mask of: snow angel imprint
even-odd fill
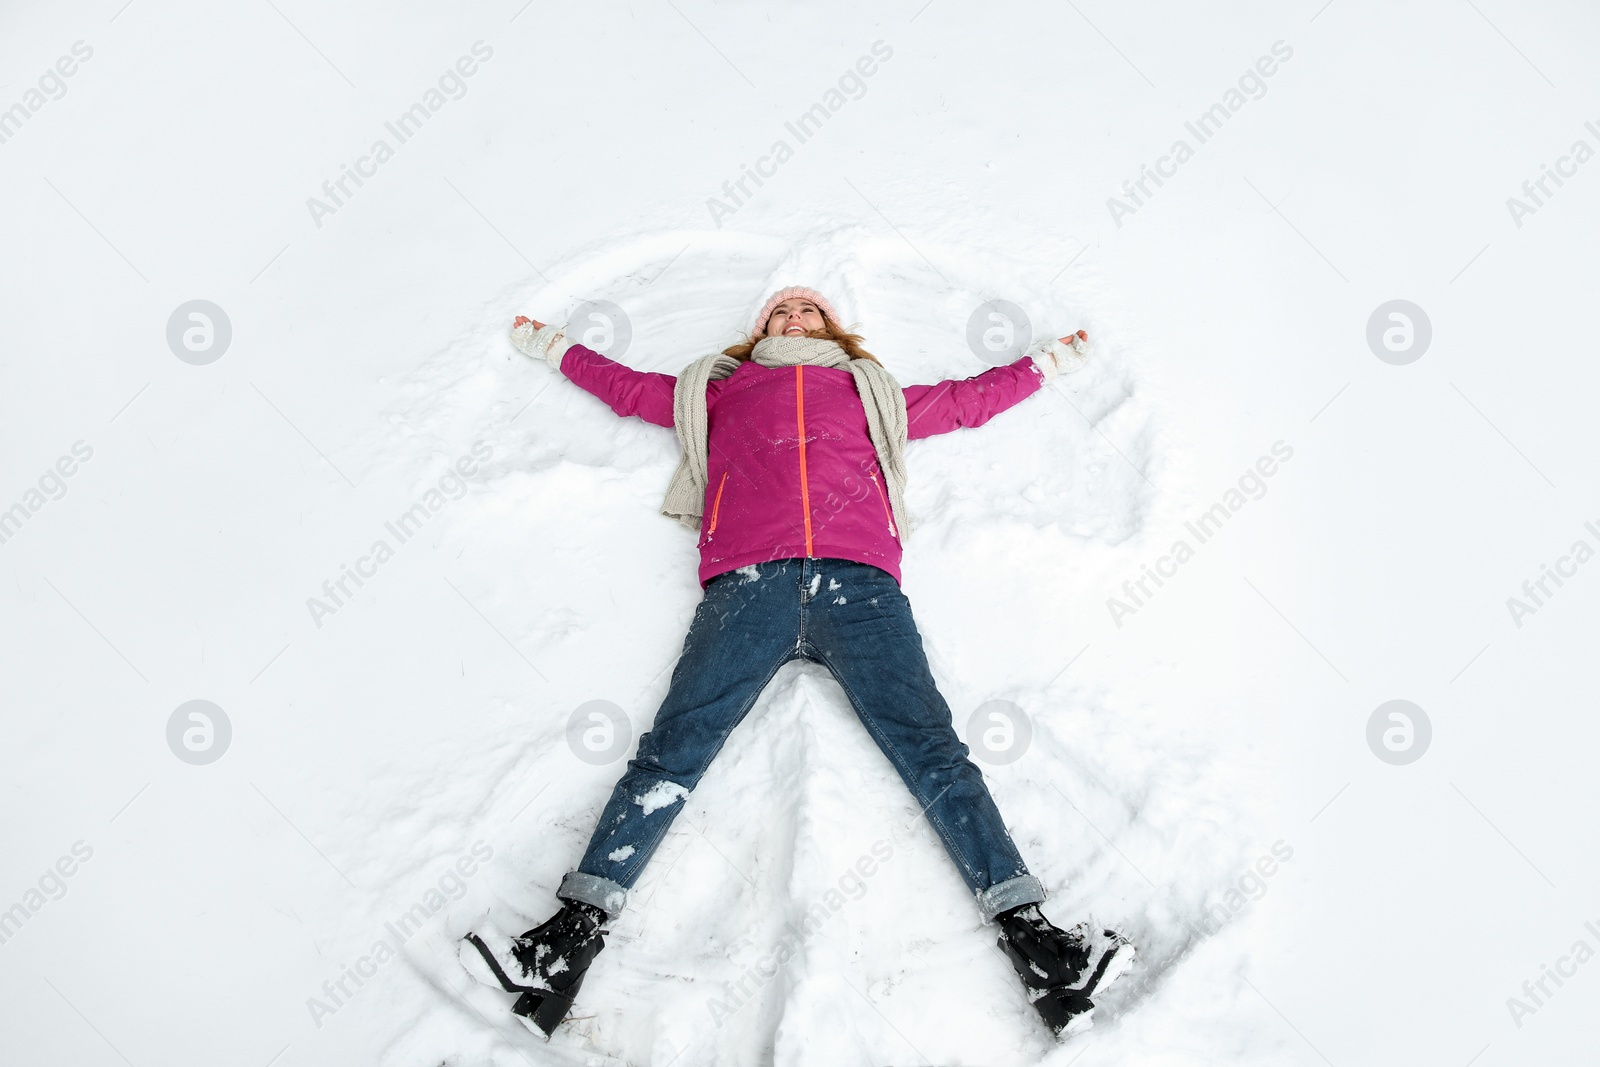
[[[519,315],[511,329],[513,344],[605,402],[617,414],[675,430],[680,456],[660,511],[698,533],[702,595],[665,698],[601,814],[585,853],[556,889],[563,906],[548,921],[516,937],[486,927],[467,935],[460,958],[474,977],[516,995],[513,1013],[546,1036],[565,1018],[608,929],[692,789],[781,665],[801,657],[827,667],[934,827],[985,922],[998,924],[1000,942],[1045,1023],[1058,1035],[1089,1026],[1092,997],[1132,964],[1134,946],[1113,931],[1055,927],[1040,910],[1045,888],[1027,869],[929,671],[910,605],[900,588],[902,542],[907,533],[904,450],[908,440],[980,426],[1088,359],[1085,331],[1035,345],[1022,358],[967,379],[902,387],[816,290],[790,286],[763,302],[743,343],[693,361],[677,376],[636,371],[575,342],[558,327]]]

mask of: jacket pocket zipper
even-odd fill
[[[898,535],[887,500],[882,487],[878,482],[875,474],[869,472],[869,477],[873,482],[882,503],[887,523],[888,532],[898,539]]]
[[[707,535],[708,540],[715,530],[717,525],[720,508],[720,503],[728,474],[726,470],[719,482],[718,491],[715,498]]]

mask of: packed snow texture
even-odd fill
[[[1460,1064],[1563,1063],[1591,1056],[1597,973],[1523,992],[1591,932],[1599,862],[1577,814],[1594,811],[1593,623],[1600,582],[1580,568],[1508,619],[1505,605],[1590,534],[1600,364],[1588,357],[1600,172],[1585,166],[1508,219],[1506,201],[1591,134],[1579,113],[1600,16],[1583,5],[1161,4],[853,4],[195,3],[7,4],[0,18],[6,389],[0,391],[0,645],[6,688],[0,912],[0,1062],[11,1064],[765,1067]],[[628,340],[588,323],[626,365],[668,374],[739,339],[762,299],[789,283],[819,288],[905,385],[981,373],[968,328],[991,299],[1024,308],[1033,341],[1088,330],[1093,356],[990,424],[909,444],[904,580],[934,676],[969,747],[1024,737],[1020,758],[979,764],[1055,922],[1124,931],[1139,957],[1083,1035],[1052,1041],[934,833],[824,667],[797,661],[778,672],[692,794],[661,788],[638,807],[674,821],[615,921],[570,1018],[546,1044],[510,1019],[508,994],[470,981],[456,961],[468,930],[518,933],[544,921],[668,685],[699,597],[694,534],[657,511],[678,456],[672,431],[615,414],[507,339],[513,315],[560,323],[596,299],[624,310]],[[1433,348],[1410,366],[1380,360],[1366,334],[1374,308],[1401,297],[1427,309]],[[1433,748],[1403,767],[1368,745],[1369,715],[1397,696],[1428,709]],[[195,362],[179,307],[198,298],[225,309],[232,345],[214,363]],[[228,715],[227,742],[173,710],[203,697]]]
[[[632,802],[641,808],[643,815],[647,816],[655,811],[668,806],[689,795],[689,791],[677,783],[669,781],[660,781],[643,794],[634,796]]]
[[[1247,813],[1250,774],[1203,732],[1161,709],[1127,706],[1113,677],[1085,682],[1064,669],[1078,649],[1067,637],[1084,630],[1042,603],[1044,627],[1017,628],[1018,595],[1031,584],[1061,587],[1143,529],[1166,460],[1129,351],[1100,319],[1106,303],[1084,279],[1066,299],[1037,284],[1028,265],[988,248],[931,245],[954,290],[896,238],[849,224],[779,239],[684,233],[617,238],[542,269],[625,306],[641,333],[623,359],[639,369],[673,372],[745,320],[747,299],[708,300],[703,316],[668,328],[688,294],[714,293],[732,258],[757,281],[738,288],[745,298],[807,277],[865,322],[869,340],[906,384],[969,376],[983,369],[947,327],[992,290],[1016,294],[1051,325],[1087,327],[1097,339],[1097,361],[983,427],[911,444],[908,504],[917,518],[906,578],[937,679],[965,735],[969,710],[1001,697],[1029,715],[1033,736],[1026,756],[987,775],[1023,857],[1052,893],[1045,910],[1065,926],[1082,917],[1121,929],[1140,946],[1141,970],[1103,998],[1096,1020],[1103,1033],[1160,993],[1221,921],[1207,912],[1251,864],[1262,833]],[[798,663],[781,670],[692,795],[668,781],[631,800],[645,813],[690,798],[616,923],[617,936],[592,969],[583,1012],[555,1040],[632,1063],[683,1055],[695,1062],[863,1063],[908,1053],[896,1031],[914,1023],[916,1047],[959,1060],[1038,1060],[1054,1047],[913,800],[823,667]],[[536,544],[550,566],[502,568],[461,591],[490,612],[542,601],[593,608],[586,575],[609,572],[656,653],[630,688],[608,690],[646,726],[697,596],[697,585],[659,575],[648,593],[632,588],[644,552],[692,576],[694,540],[655,514],[677,454],[672,432],[626,419],[504,344],[506,312],[561,306],[560,294],[541,285],[483,308],[481,323],[397,385],[396,434],[371,451],[405,467],[456,454],[534,395],[534,406],[507,427],[482,483],[451,510],[445,542],[492,554]],[[578,853],[612,781],[569,759],[561,696],[530,705],[517,732],[494,743],[511,780],[567,782],[538,799],[555,832],[506,834],[507,861],[440,928],[441,939],[484,909],[535,918]],[[610,643],[640,642],[596,622],[530,648],[552,663],[591,662],[604,675]],[[843,897],[770,979],[774,953],[816,905]],[[444,1013],[407,1037],[441,1052],[460,1035]],[[1212,995],[1244,988],[1226,974],[1230,954],[1213,950]],[[567,703],[596,692],[596,677],[568,670]],[[867,879],[854,866],[879,840],[893,852]],[[431,949],[412,958],[448,991]],[[935,621],[948,613],[980,623],[944,633]],[[632,269],[609,279],[601,265],[632,262]],[[991,1025],[961,1007],[979,999]]]

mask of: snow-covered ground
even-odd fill
[[[519,1064],[1521,1064],[1591,1060],[1600,990],[1594,641],[1600,603],[1597,370],[1588,323],[1600,198],[1595,9],[1575,3],[1014,4],[413,3],[108,1],[0,8],[0,193],[5,199],[0,507],[3,855],[0,859],[0,1064],[440,1067]],[[693,535],[656,512],[677,452],[672,433],[611,412],[508,344],[512,315],[561,321],[590,300],[621,309],[610,342],[630,366],[668,372],[733,341],[768,292],[794,282],[825,291],[905,384],[980,373],[968,323],[988,300],[1020,306],[1035,338],[1088,329],[1094,361],[987,426],[913,444],[905,579],[939,683],[974,748],[1006,707],[1022,753],[984,772],[1057,921],[1119,924],[1142,952],[1087,1034],[1059,1046],[1043,1031],[938,842],[822,667],[786,666],[687,803],[556,1038],[537,1041],[452,964],[459,935],[483,920],[517,931],[546,916],[638,734],[648,728],[698,596]],[[620,710],[623,735],[584,734],[595,706]],[[798,949],[770,978],[764,962],[785,937]],[[829,920],[792,934],[819,901]]]

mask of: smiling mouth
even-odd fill
[[[785,335],[792,333],[804,333],[806,332],[802,326],[796,325],[791,325],[783,331]]]

